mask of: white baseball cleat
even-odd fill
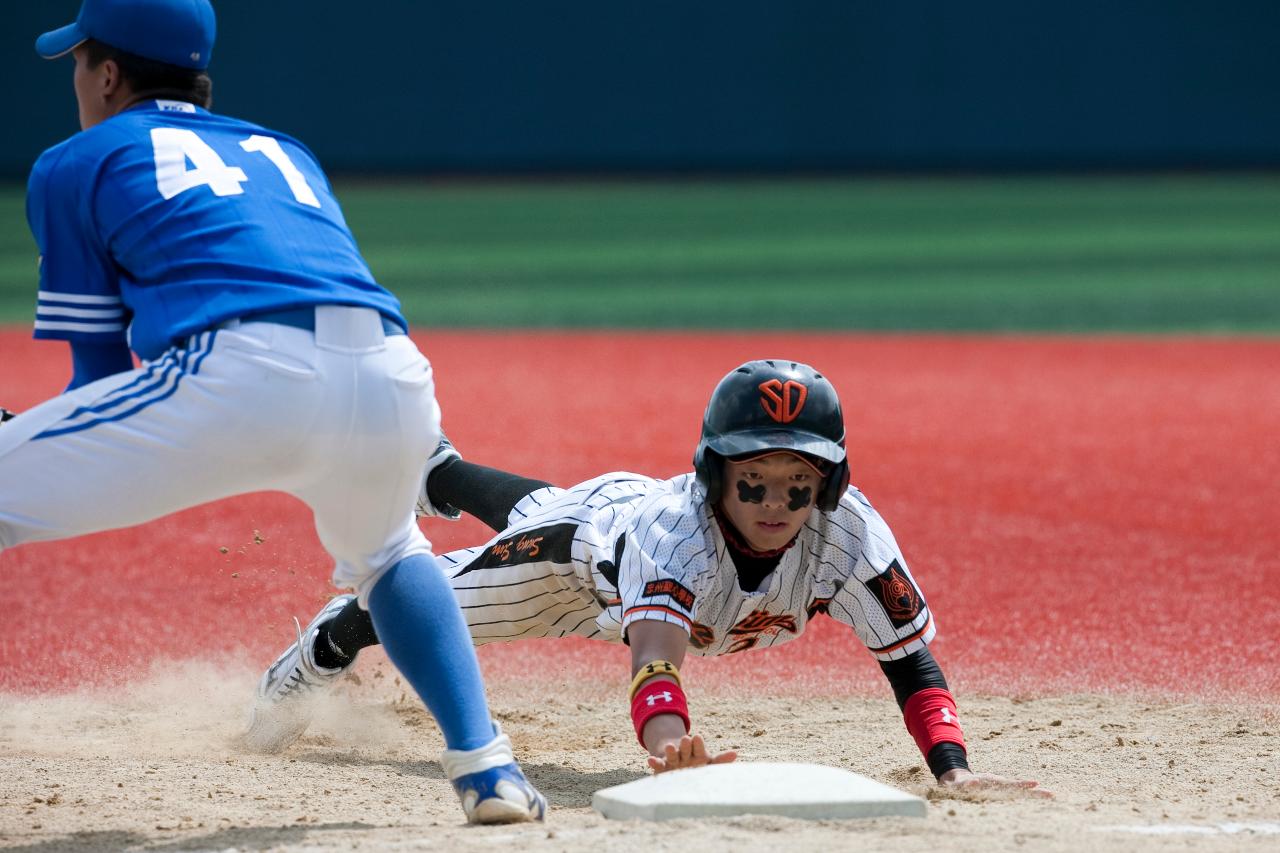
[[[314,692],[317,688],[327,688],[334,684],[351,665],[332,669],[319,666],[315,663],[313,645],[320,626],[336,616],[356,596],[348,594],[332,598],[304,630],[298,629],[298,640],[285,650],[266,671],[259,683],[250,715],[249,727],[240,740],[246,748],[256,752],[272,753],[281,751],[300,737],[309,725],[312,716]]]
[[[448,439],[442,432],[440,440],[433,454],[429,457],[423,477],[420,491],[416,504],[416,516],[421,517],[438,517],[450,520],[460,519],[461,511],[448,504],[441,506],[434,505],[428,497],[427,482],[433,471],[449,460],[461,458],[460,454]]]
[[[495,723],[495,738],[486,746],[470,751],[444,750],[441,763],[459,797],[469,824],[498,824],[544,820],[547,804],[545,799],[525,777],[515,761],[509,737],[500,733]]]

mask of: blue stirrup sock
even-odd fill
[[[388,570],[373,588],[367,601],[375,629],[389,659],[419,695],[440,726],[449,750],[473,750],[490,743],[495,735],[486,700],[482,678],[467,626],[446,578],[429,555],[407,557]]]

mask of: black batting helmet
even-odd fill
[[[844,421],[837,393],[829,381],[810,366],[793,361],[772,359],[747,362],[724,377],[713,392],[704,416],[701,438],[693,459],[696,476],[706,492],[708,503],[714,504],[721,495],[722,459],[757,455],[770,451],[789,451],[818,460],[826,471],[818,496],[818,509],[829,512],[836,508],[849,483]]]

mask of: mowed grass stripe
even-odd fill
[[[339,183],[338,193],[363,250],[378,278],[399,294],[412,323],[432,326],[727,327],[984,331],[1133,331],[1276,332],[1280,326],[1280,176],[1236,175],[1102,178],[701,181],[513,183]],[[31,317],[34,251],[21,216],[21,193],[16,188],[0,196],[0,319],[25,322]]]

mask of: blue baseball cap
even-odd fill
[[[89,39],[144,58],[192,70],[203,70],[208,67],[216,33],[215,15],[209,0],[84,0],[76,22],[41,35],[35,42],[36,53],[49,60],[65,55]]]

